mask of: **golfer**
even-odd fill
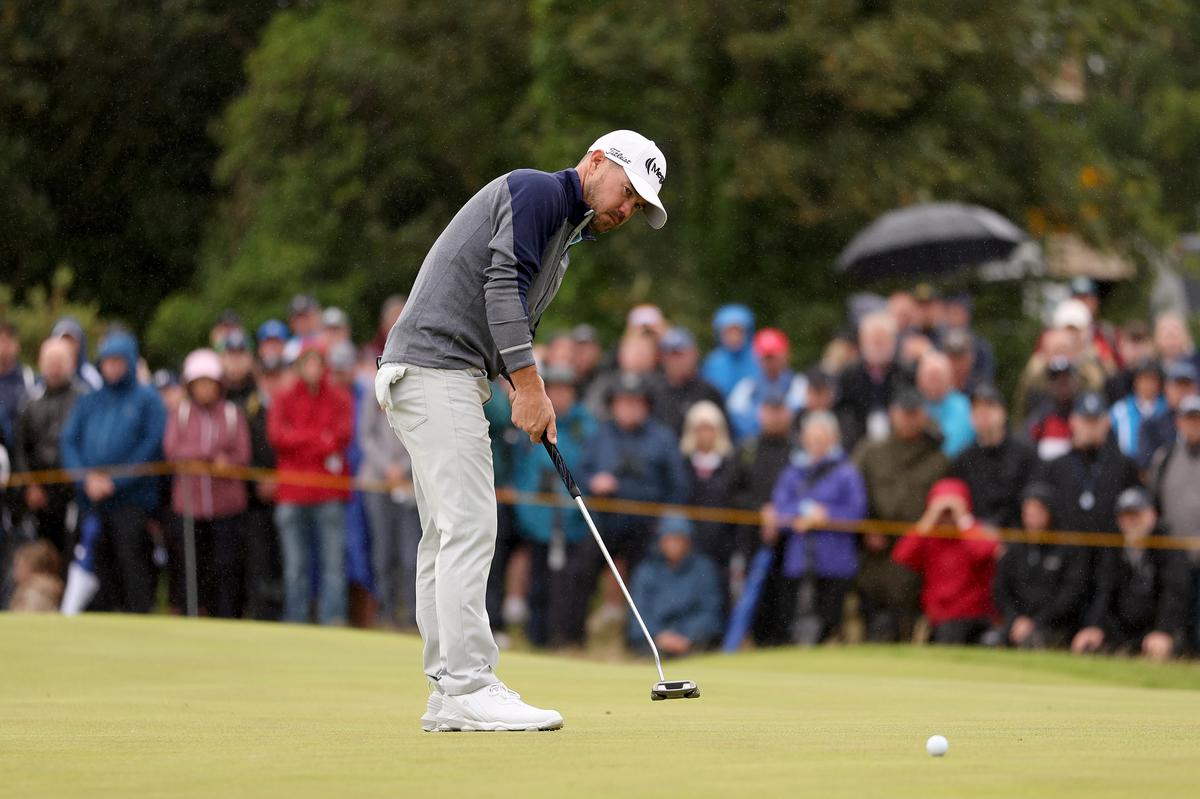
[[[666,176],[666,159],[655,143],[634,132],[620,129],[598,139],[575,167],[553,173],[521,168],[491,181],[461,208],[428,252],[404,310],[389,333],[375,384],[376,398],[412,459],[413,484],[422,524],[416,575],[416,618],[424,642],[423,667],[433,689],[421,720],[423,730],[553,730],[564,724],[560,713],[530,706],[496,677],[498,653],[485,608],[485,590],[495,545],[497,514],[488,426],[482,406],[490,397],[489,381],[502,373],[513,384],[512,422],[535,442],[556,440],[555,416],[535,364],[531,342],[540,318],[558,290],[567,270],[570,247],[620,226],[641,209],[654,229],[663,227],[668,216],[657,194]]]

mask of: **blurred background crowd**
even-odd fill
[[[919,641],[1138,653],[1159,659],[1196,652],[1200,644],[1200,551],[1156,546],[1164,537],[1200,540],[1200,361],[1184,318],[1171,312],[1117,326],[1106,321],[1097,284],[1077,277],[1051,309],[1011,393],[1000,390],[993,345],[973,324],[972,297],[924,284],[854,301],[843,327],[812,363],[799,363],[787,334],[757,325],[751,307],[721,306],[707,331],[687,329],[651,303],[629,309],[619,338],[607,342],[589,325],[538,334],[538,365],[558,418],[559,446],[589,498],[615,500],[596,519],[662,651],[673,656],[710,648],[866,641]],[[1,607],[25,611],[197,612],[211,616],[413,629],[415,557],[420,528],[407,455],[373,398],[375,359],[405,299],[388,297],[372,330],[353,331],[348,314],[301,293],[275,318],[253,327],[231,310],[215,321],[208,347],[190,352],[177,370],[147,364],[131,331],[110,327],[94,350],[75,319],[58,319],[36,353],[23,353],[13,325],[0,320],[0,461],[4,475]],[[488,613],[500,641],[579,650],[601,641],[642,644],[576,509],[544,495],[566,496],[548,456],[511,427],[507,385],[500,380],[485,408],[491,427],[500,529],[488,592]],[[997,530],[1119,533],[1118,546],[1086,547],[1048,534],[1041,543],[1003,543]],[[863,519],[890,522],[893,534],[852,532]]]

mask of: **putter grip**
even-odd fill
[[[581,493],[559,450],[556,445],[543,436],[542,442],[558,473],[572,498],[577,498],[581,496]]]

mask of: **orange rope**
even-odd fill
[[[395,486],[387,481],[360,479],[336,475],[236,466],[219,467],[202,460],[101,466],[83,470],[50,470],[15,473],[9,477],[8,487],[62,484],[82,481],[88,472],[99,472],[114,477],[155,477],[171,475],[205,476],[315,488],[382,493],[390,492]],[[649,517],[683,516],[694,521],[756,526],[764,522],[758,510],[675,505],[600,497],[587,498],[589,508],[597,511]],[[997,539],[1004,542],[1050,544],[1092,547],[1124,547],[1123,535],[1113,532],[1050,531],[1036,532],[1008,528],[995,530]],[[912,522],[877,520],[850,521],[831,519],[821,524],[821,529],[862,535],[871,534],[902,536],[913,528]],[[500,503],[561,507],[573,506],[570,500],[556,493],[521,492],[510,488],[501,488],[496,491]],[[1146,539],[1145,546],[1149,548],[1181,550],[1200,550],[1200,536],[1153,536]],[[935,537],[959,538],[962,534],[954,527],[930,532]]]

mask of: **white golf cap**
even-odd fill
[[[665,180],[667,167],[665,157],[655,143],[638,133],[630,130],[616,130],[602,136],[588,149],[589,153],[601,150],[608,159],[622,166],[633,187],[647,204],[644,211],[648,222],[653,229],[661,229],[667,221],[667,214],[657,192]]]

